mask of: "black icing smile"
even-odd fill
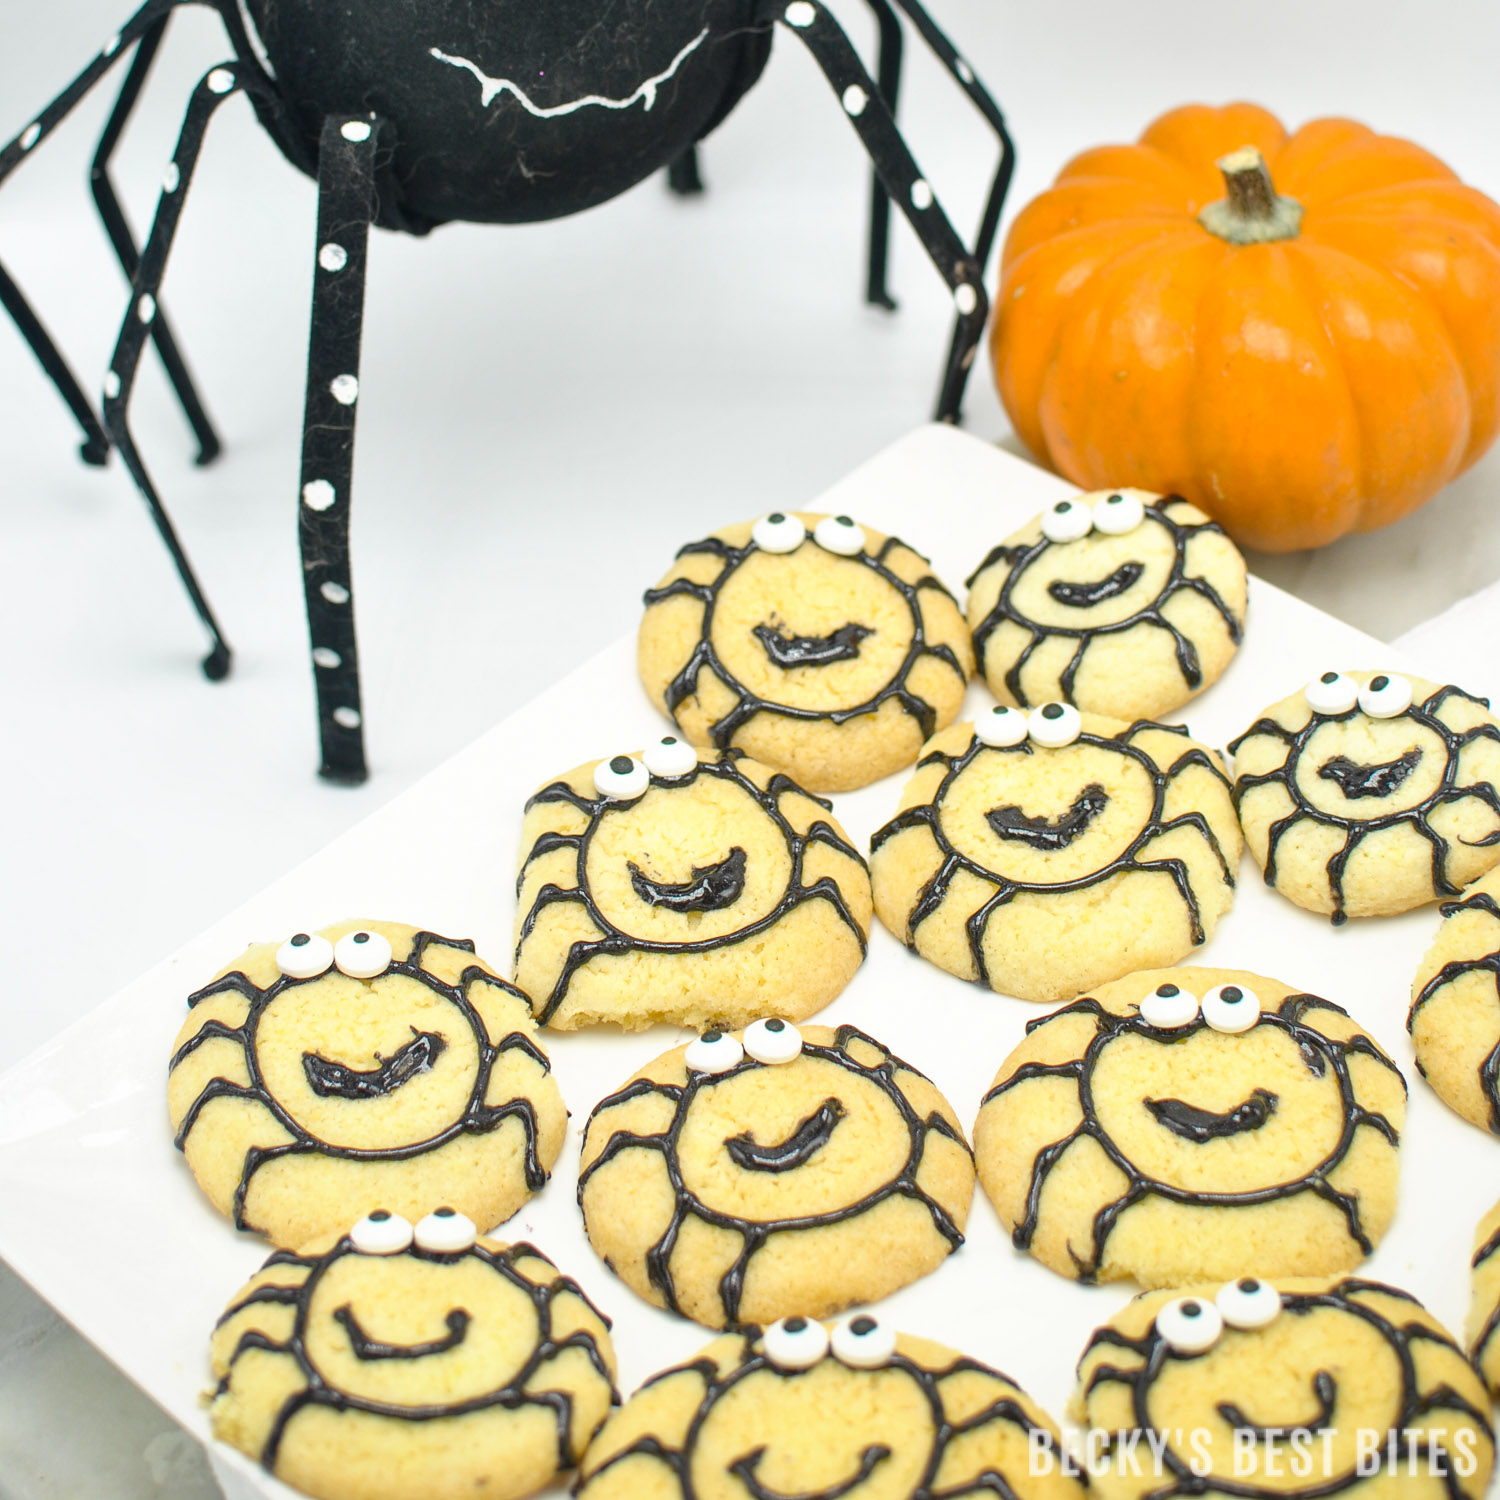
[[[865,1482],[880,1462],[889,1457],[891,1450],[883,1445],[876,1444],[863,1449],[858,1472],[848,1480],[836,1483],[817,1491],[798,1492],[794,1495],[772,1489],[761,1482],[754,1472],[766,1450],[759,1447],[733,1463],[729,1469],[744,1485],[755,1500],[838,1500]]]
[[[1328,760],[1318,770],[1319,777],[1336,783],[1346,799],[1383,798],[1393,795],[1422,761],[1422,749],[1413,748],[1394,761],[1369,765],[1354,762],[1341,755]]]
[[[725,1141],[726,1150],[736,1165],[748,1171],[782,1172],[802,1166],[827,1144],[846,1111],[837,1098],[828,1098],[816,1112],[807,1118],[781,1144],[764,1146],[756,1143],[748,1131]]]
[[[747,855],[743,848],[736,846],[723,861],[704,867],[694,867],[689,880],[676,884],[651,880],[634,862],[629,862],[632,886],[639,898],[648,905],[663,907],[675,912],[717,911],[731,906],[739,900],[744,888]]]
[[[1227,1401],[1219,1404],[1217,1410],[1229,1426],[1237,1431],[1249,1432],[1265,1440],[1298,1430],[1317,1432],[1327,1429],[1331,1424],[1337,1398],[1337,1381],[1328,1371],[1318,1371],[1313,1378],[1312,1387],[1319,1406],[1318,1416],[1287,1423],[1263,1425],[1249,1419],[1236,1404]]]
[[[769,658],[776,666],[785,669],[801,666],[819,666],[857,658],[861,641],[876,633],[873,629],[851,622],[822,637],[790,635],[782,627],[763,624],[755,626],[752,633],[759,639]]]
[[[1055,580],[1048,585],[1048,593],[1062,605],[1078,608],[1089,608],[1124,593],[1138,581],[1145,569],[1141,562],[1131,561],[1122,564],[1111,574],[1103,579],[1086,582]]]
[[[443,1037],[434,1033],[418,1033],[412,1027],[414,1040],[404,1046],[388,1060],[376,1057],[381,1066],[369,1071],[360,1071],[346,1064],[328,1060],[314,1053],[303,1053],[303,1065],[310,1087],[320,1097],[336,1096],[352,1100],[358,1100],[382,1097],[395,1091],[415,1076],[428,1071],[447,1045]]]
[[[1100,784],[1090,784],[1077,797],[1069,809],[1054,820],[1029,816],[1020,807],[1009,805],[995,809],[985,815],[989,825],[999,838],[1025,844],[1032,848],[1045,851],[1058,851],[1066,848],[1084,833],[1109,803],[1108,794]]]
[[[352,1350],[358,1359],[366,1362],[386,1359],[413,1360],[443,1353],[456,1347],[464,1341],[471,1318],[466,1309],[453,1308],[444,1319],[450,1333],[442,1339],[410,1345],[392,1345],[369,1338],[360,1326],[351,1307],[346,1305],[334,1311],[333,1318],[347,1330]]]
[[[1254,1131],[1264,1126],[1277,1109],[1279,1097],[1265,1088],[1256,1088],[1250,1097],[1230,1111],[1223,1113],[1206,1111],[1176,1099],[1147,1099],[1142,1102],[1156,1120],[1171,1132],[1186,1140],[1198,1143]]]

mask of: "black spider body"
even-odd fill
[[[306,170],[318,161],[321,126],[328,117],[374,113],[390,125],[394,144],[377,171],[378,224],[420,233],[447,221],[516,223],[564,217],[605,202],[674,162],[717,125],[759,77],[770,51],[771,28],[756,21],[754,0],[600,0],[588,5],[499,0],[326,0],[246,0],[246,8],[282,110],[261,110],[262,121],[293,163]]]
[[[678,193],[700,189],[693,150],[761,76],[777,25],[801,40],[815,59],[874,166],[867,301],[892,308],[885,286],[889,208],[898,206],[949,289],[957,313],[939,399],[938,419],[955,420],[988,310],[982,282],[1015,158],[1001,114],[973,71],[916,0],[865,0],[880,30],[880,61],[872,78],[824,0],[145,0],[61,94],[0,149],[0,186],[108,73],[129,59],[119,97],[96,152],[91,182],[100,213],[132,290],[97,412],[18,287],[0,266],[0,300],[84,431],[83,458],[97,465],[117,451],[144,500],[212,643],[202,668],[211,679],[226,676],[232,657],[130,431],[129,406],[145,345],[155,344],[208,463],[220,447],[159,302],[166,266],[206,132],[221,104],[242,93],[285,157],[319,183],[319,209],[298,516],[324,776],[354,783],[366,775],[349,553],[354,438],[369,226],[422,234],[445,222],[518,223],[564,217],[606,202],[665,166]],[[957,234],[908,150],[894,121],[903,37],[898,8],[962,88],[1000,143],[1000,159],[972,250]],[[211,9],[223,23],[231,56],[207,73],[192,94],[146,244],[138,248],[110,182],[108,166],[174,11],[189,4]]]

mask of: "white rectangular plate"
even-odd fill
[[[497,967],[507,963],[514,912],[513,878],[523,799],[540,783],[585,759],[637,747],[662,726],[635,679],[633,642],[622,639],[0,1078],[0,1254],[135,1382],[206,1443],[207,1337],[222,1307],[268,1252],[263,1241],[235,1232],[204,1201],[170,1139],[164,1096],[166,1063],[188,994],[253,941],[351,916],[405,921],[467,938]],[[1448,1111],[1417,1077],[1404,1025],[1410,978],[1438,923],[1435,909],[1336,929],[1268,891],[1247,857],[1235,908],[1192,961],[1262,971],[1344,1005],[1398,1061],[1412,1086],[1400,1212],[1367,1270],[1415,1293],[1456,1333],[1465,1313],[1470,1235],[1500,1188],[1495,1143]],[[1078,1287],[1014,1249],[982,1194],[976,1196],[966,1245],[932,1276],[889,1299],[880,1310],[901,1328],[935,1338],[1008,1371],[1061,1419],[1076,1359],[1091,1329],[1130,1295],[1130,1286]],[[929,427],[896,444],[811,504],[896,532],[932,557],[937,573],[955,589],[991,547],[1069,486],[951,428]],[[683,1034],[662,1027],[649,1034],[579,1033],[545,1038],[572,1118],[569,1143],[548,1187],[499,1233],[534,1240],[614,1318],[622,1392],[707,1342],[704,1329],[646,1306],[603,1268],[584,1239],[574,1194],[579,1133],[594,1103]],[[999,1065],[1040,1008],[968,986],[914,957],[877,925],[863,970],[819,1022],[857,1024],[932,1077],[968,1124]],[[1181,714],[1197,738],[1221,747],[1271,703],[1326,667],[1403,667],[1390,648],[1256,580],[1244,648],[1223,679]],[[893,812],[904,775],[836,799],[836,813],[859,845]],[[236,1491],[290,1494],[234,1455],[212,1448],[221,1479]],[[682,537],[661,537],[664,566]],[[234,857],[231,850],[203,849],[204,861]],[[635,591],[653,580],[626,578],[618,586]],[[559,598],[558,608],[588,608],[588,601]],[[976,684],[969,708],[992,701]],[[705,515],[704,532],[731,518]]]

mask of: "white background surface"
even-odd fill
[[[191,470],[182,426],[149,356],[136,412],[144,448],[238,655],[234,678],[212,688],[197,675],[198,630],[122,469],[79,466],[71,422],[8,323],[0,320],[1,701],[0,776],[7,956],[0,1049],[17,1058],[635,622],[638,596],[680,541],[730,518],[806,498],[927,416],[947,335],[944,293],[901,225],[893,231],[895,318],[860,305],[867,170],[854,138],[812,62],[784,35],[764,79],[703,151],[709,195],[680,204],[654,183],[578,220],[514,230],[449,227],[423,242],[377,235],[371,261],[356,495],[356,584],[375,779],[357,793],[318,784],[293,522],[315,193],[262,137],[242,102],[225,109],[209,140],[164,298],[229,450],[214,470]],[[1012,210],[1086,144],[1132,136],[1159,110],[1190,99],[1258,98],[1293,122],[1340,111],[1429,145],[1474,184],[1500,196],[1500,12],[1490,3],[1263,3],[935,0],[933,8],[1006,109],[1021,151]],[[0,1287],[0,1493],[190,1494],[176,1442],[14,1285]],[[84,187],[86,160],[107,106],[101,92],[0,193],[0,256],[29,290],[91,388],[105,364],[126,299]],[[1386,639],[1500,572],[1500,539],[1491,518],[1500,469],[1494,454],[1425,511],[1391,531],[1267,566],[1270,575]],[[7,0],[0,12],[0,132],[21,128],[127,14],[121,0]],[[976,219],[991,158],[988,140],[955,91],[912,46],[902,118],[918,158],[961,227]],[[189,11],[176,21],[118,172],[138,227],[145,227],[189,87],[225,51],[213,17]],[[1007,427],[981,367],[968,400],[971,431],[1003,439]],[[857,0],[840,2],[861,45],[869,29]],[[89,1434],[57,1417],[82,1405],[96,1417]]]

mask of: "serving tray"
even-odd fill
[[[353,916],[404,921],[474,942],[494,966],[508,966],[522,801],[539,783],[588,758],[635,749],[664,726],[635,679],[633,640],[621,639],[0,1077],[0,1254],[123,1372],[208,1446],[219,1481],[233,1498],[295,1494],[209,1437],[207,1336],[223,1306],[269,1251],[264,1241],[237,1232],[209,1208],[172,1145],[165,1104],[165,1065],[190,992],[251,942]],[[1435,909],[1336,929],[1268,891],[1247,855],[1235,907],[1192,961],[1262,971],[1343,1005],[1398,1061],[1412,1089],[1398,1217],[1366,1270],[1415,1293],[1457,1334],[1466,1308],[1469,1246],[1475,1223],[1500,1193],[1500,1145],[1447,1110],[1417,1076],[1404,1024],[1411,975],[1439,920]],[[1131,1284],[1078,1287],[1014,1249],[981,1192],[976,1195],[966,1243],[938,1272],[881,1303],[880,1316],[1000,1367],[1062,1419],[1075,1362],[1091,1329],[1133,1293]],[[845,512],[916,545],[955,592],[991,546],[1071,487],[1062,481],[949,427],[917,430],[819,496],[767,495],[772,506]],[[624,1394],[657,1369],[692,1355],[711,1335],[695,1325],[647,1306],[602,1267],[585,1240],[575,1198],[578,1141],[591,1107],[646,1061],[690,1033],[661,1026],[648,1033],[588,1032],[544,1037],[573,1121],[552,1181],[497,1236],[534,1239],[612,1318]],[[969,1127],[998,1065],[1043,1008],[974,988],[915,958],[877,924],[864,968],[818,1023],[855,1023],[932,1077]],[[1253,581],[1245,645],[1221,681],[1175,716],[1201,740],[1222,747],[1266,706],[1325,668],[1406,668],[1398,653],[1260,580]],[[905,774],[834,799],[836,814],[860,847],[893,810]],[[660,537],[662,570],[686,537]],[[709,504],[702,532],[737,518],[715,514]],[[636,593],[655,579],[620,578],[619,588]],[[993,701],[976,682],[968,709]]]

